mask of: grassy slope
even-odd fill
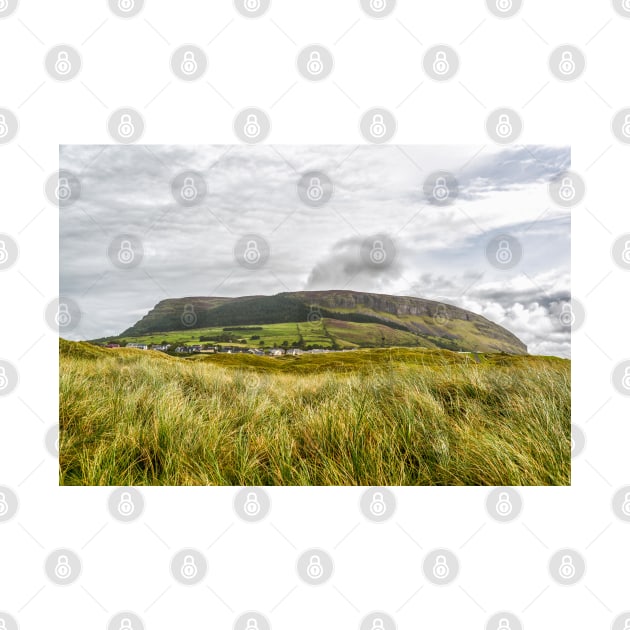
[[[60,480],[62,484],[123,485],[127,484],[332,485],[411,485],[422,484],[527,485],[568,484],[570,480],[570,362],[557,359],[525,356],[483,355],[476,357],[437,350],[381,349],[277,359],[263,357],[224,355],[179,359],[156,352],[128,349],[106,350],[62,340],[60,362]]]

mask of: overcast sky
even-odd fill
[[[552,203],[546,185],[570,166],[570,150],[564,147],[388,146],[71,146],[60,147],[60,168],[75,173],[82,187],[79,200],[60,210],[60,295],[76,300],[83,315],[79,326],[68,338],[87,339],[118,334],[139,319],[160,300],[169,297],[266,294],[307,289],[345,289],[414,296],[450,302],[480,314],[514,332],[533,354],[570,355],[570,332],[559,323],[558,315],[570,296],[570,213]],[[234,244],[245,234],[260,234],[270,244],[270,257],[262,269],[248,269],[234,262]],[[498,269],[489,264],[485,251],[490,239],[504,233],[521,241],[523,258],[512,270]],[[428,204],[423,188],[426,177],[439,169],[453,173],[459,185],[458,197],[451,206]],[[332,198],[321,207],[310,207],[299,197],[297,184],[304,172],[324,171],[333,183]],[[143,244],[142,264],[132,269],[119,269],[107,257],[108,246],[119,234],[130,234]],[[183,206],[173,196],[172,181],[187,170],[200,172],[207,184],[207,194],[197,206]],[[362,242],[377,234],[385,235],[395,245],[395,260],[383,269],[363,264],[360,252]]]

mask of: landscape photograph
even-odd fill
[[[242,486],[289,485],[341,486],[452,485],[493,486],[569,485],[571,481],[571,219],[570,148],[553,146],[293,145],[61,145],[59,173],[46,188],[58,200],[60,216],[60,292],[46,316],[59,331],[59,484],[64,485],[219,485]]]

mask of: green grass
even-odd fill
[[[494,485],[562,485],[570,483],[570,362],[554,358],[492,354],[470,355],[438,350],[395,348],[277,358],[236,355],[215,355],[175,358],[157,352],[128,349],[107,350],[61,340],[60,353],[60,483],[66,485]]]

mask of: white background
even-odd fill
[[[520,14],[510,19],[495,18],[480,0],[400,0],[394,14],[380,21],[367,17],[356,0],[273,0],[269,14],[251,21],[239,15],[229,0],[148,1],[142,13],[128,21],[112,15],[105,1],[22,1],[14,15],[0,20],[0,105],[17,113],[21,129],[13,142],[0,148],[0,231],[14,235],[21,249],[17,266],[1,274],[0,356],[18,365],[19,389],[0,400],[0,484],[14,488],[21,502],[17,517],[0,525],[0,609],[15,615],[22,629],[103,627],[118,610],[137,611],[148,628],[229,628],[239,613],[253,608],[268,615],[274,629],[358,628],[361,617],[377,608],[394,615],[399,628],[481,628],[496,610],[513,610],[528,628],[608,628],[616,615],[629,607],[630,525],[617,519],[609,506],[615,489],[630,482],[628,403],[610,385],[612,367],[629,356],[627,275],[611,261],[610,246],[628,228],[627,191],[630,151],[610,133],[614,112],[630,104],[626,65],[630,52],[630,20],[617,15],[608,1],[526,0]],[[108,143],[106,119],[118,106],[136,107],[146,119],[145,143],[233,143],[232,118],[250,104],[265,109],[272,118],[271,143],[361,143],[358,118],[368,107],[385,106],[398,118],[397,143],[485,144],[485,116],[499,105],[515,108],[525,120],[521,143],[571,144],[574,168],[587,182],[586,200],[573,211],[572,291],[586,305],[586,323],[573,337],[573,421],[587,433],[586,449],[574,462],[571,488],[523,488],[523,514],[511,524],[496,524],[485,511],[486,488],[400,488],[395,491],[399,508],[392,519],[379,526],[366,521],[359,510],[360,488],[273,488],[271,513],[261,524],[242,523],[232,510],[233,488],[146,488],[143,518],[128,525],[112,520],[107,510],[108,488],[58,488],[56,462],[44,448],[44,432],[57,421],[57,337],[44,322],[44,306],[58,294],[58,211],[44,196],[44,180],[57,169],[59,143]],[[294,565],[301,549],[318,546],[331,551],[336,571],[329,584],[311,588],[298,581]],[[168,571],[171,556],[186,545],[206,550],[209,576],[197,587],[175,584]],[[321,83],[309,83],[296,74],[295,57],[302,46],[315,42],[329,46],[336,60],[333,75]],[[440,588],[428,584],[420,572],[423,554],[440,545],[458,554],[462,568],[455,584]],[[73,547],[81,556],[84,568],[79,582],[63,588],[48,582],[43,570],[46,554],[57,547]],[[176,46],[191,42],[206,48],[209,68],[203,80],[185,84],[171,74],[168,60]],[[462,63],[457,77],[446,83],[433,83],[422,71],[422,51],[436,42],[456,47]],[[49,47],[66,42],[80,49],[84,68],[74,81],[57,84],[46,75],[43,60]],[[570,546],[586,555],[587,573],[578,585],[563,588],[551,580],[546,566],[551,553]],[[579,46],[588,58],[585,74],[573,83],[560,83],[550,73],[546,62],[553,48],[565,42]]]

